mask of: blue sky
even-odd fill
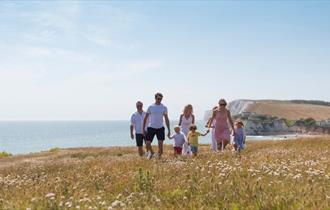
[[[110,120],[127,119],[134,110],[136,101],[141,100],[147,105],[153,102],[153,94],[158,91],[164,94],[164,103],[168,106],[170,118],[177,119],[185,104],[192,103],[198,118],[202,118],[205,111],[216,104],[219,98],[225,98],[229,101],[240,98],[253,99],[307,99],[330,100],[330,1],[178,1],[6,1],[0,1],[0,120]]]

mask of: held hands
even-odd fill
[[[134,135],[135,134],[131,133],[131,139],[134,139]]]
[[[167,135],[170,140],[171,135],[170,131],[168,131],[168,135]]]

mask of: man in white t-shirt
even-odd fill
[[[168,130],[168,138],[170,135],[170,125],[168,115],[167,107],[165,106],[161,103],[163,96],[161,93],[156,93],[155,96],[155,103],[149,106],[146,115],[144,119],[143,128],[143,133],[144,131],[147,125],[147,130],[147,134],[145,135],[146,141],[146,146],[148,151],[150,151],[148,155],[149,160],[153,156],[154,152],[153,152],[151,144],[155,135],[157,136],[158,142],[158,151],[159,159],[163,153],[163,142],[165,139],[165,129],[163,123],[163,117],[165,120],[166,126]],[[148,119],[149,120],[148,127],[147,124]]]
[[[135,129],[135,135],[136,145],[138,148],[138,152],[140,156],[143,156],[144,153],[143,148],[143,143],[145,140],[142,130],[143,128],[143,124],[146,113],[146,112],[143,111],[143,103],[139,101],[136,104],[137,111],[136,112],[132,114],[131,119],[130,131],[131,139],[134,139],[134,132],[133,132]]]

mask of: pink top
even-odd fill
[[[221,140],[225,140],[229,141],[230,139],[230,132],[228,124],[228,119],[227,110],[226,112],[222,112],[218,111],[216,112],[215,121],[216,119],[215,128],[215,139],[219,142],[223,141]]]

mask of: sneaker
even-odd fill
[[[154,155],[154,153],[149,152],[148,157],[146,158],[151,159],[152,159],[152,158]]]

